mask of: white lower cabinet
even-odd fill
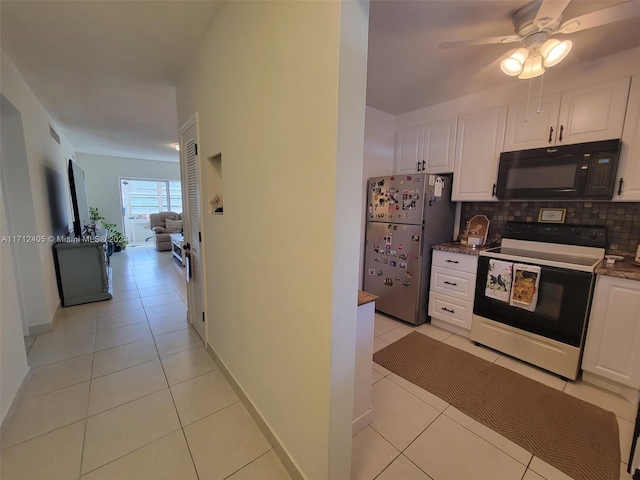
[[[432,263],[428,312],[432,324],[456,333],[469,336],[471,328],[475,290],[477,263],[477,256],[434,250],[432,257]]]
[[[592,306],[582,364],[584,381],[595,384],[621,394],[630,400],[637,400],[640,387],[640,281],[600,275],[597,276],[595,293]]]

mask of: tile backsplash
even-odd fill
[[[640,203],[591,202],[587,201],[578,202],[555,201],[530,201],[526,202],[470,202],[462,204],[460,232],[463,232],[467,223],[474,215],[486,215],[491,222],[486,243],[493,243],[500,242],[503,229],[506,221],[531,222],[537,222],[539,214],[541,208],[561,208],[566,209],[565,224],[605,226],[607,230],[607,251],[631,252],[635,253],[637,247],[640,242]]]

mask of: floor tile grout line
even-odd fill
[[[86,417],[81,419],[77,420],[65,425],[55,428],[52,430],[42,433],[30,438],[10,446],[0,448],[0,452],[5,452],[8,450],[34,440],[58,431],[80,422],[86,422],[87,418]]]
[[[492,429],[488,427],[487,428],[501,437],[515,445],[520,448],[521,448],[531,455],[527,464],[523,464],[522,462],[501,448],[479,434],[470,429],[466,426],[457,421],[453,418],[446,414],[446,410],[450,407],[458,409],[456,407],[450,404],[442,413],[450,420],[464,428],[471,433],[485,442],[497,449],[517,462],[527,468],[532,459],[534,455],[532,452],[530,452],[516,443]],[[486,427],[485,425],[459,410],[462,414],[481,425]]]
[[[240,468],[236,470],[230,474],[222,478],[225,480],[231,477],[243,469],[255,462],[269,453],[269,452],[274,451],[272,447],[270,445],[270,447],[267,451],[263,453]]]
[[[161,367],[167,383],[174,408],[177,416],[181,431],[185,441],[194,470],[198,479],[200,478],[196,464],[186,434],[185,430],[185,426],[182,425],[182,421],[177,407],[173,393],[169,384],[169,380],[166,371],[165,367],[161,359],[159,350],[154,336],[153,338],[154,344],[156,348],[157,353],[160,359]]]
[[[135,449],[125,454],[111,460],[106,463],[86,472],[82,473],[81,476],[87,475],[90,473],[100,469],[123,458],[140,450],[144,448],[169,436],[174,434],[183,429],[179,428],[166,434],[150,442],[135,448]]]

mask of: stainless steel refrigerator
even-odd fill
[[[377,295],[376,310],[417,326],[427,320],[428,300],[432,245],[452,240],[455,211],[455,204],[451,202],[452,175],[411,174],[369,178],[368,184],[368,204],[365,251],[364,291]]]

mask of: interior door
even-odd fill
[[[183,177],[186,181],[186,188],[184,188],[185,224],[184,222],[188,308],[188,319],[206,345],[206,322],[203,290],[204,290],[202,261],[200,215],[200,194],[198,176],[198,164],[197,117],[193,117],[180,131],[180,141],[182,161],[182,167],[185,174]]]

